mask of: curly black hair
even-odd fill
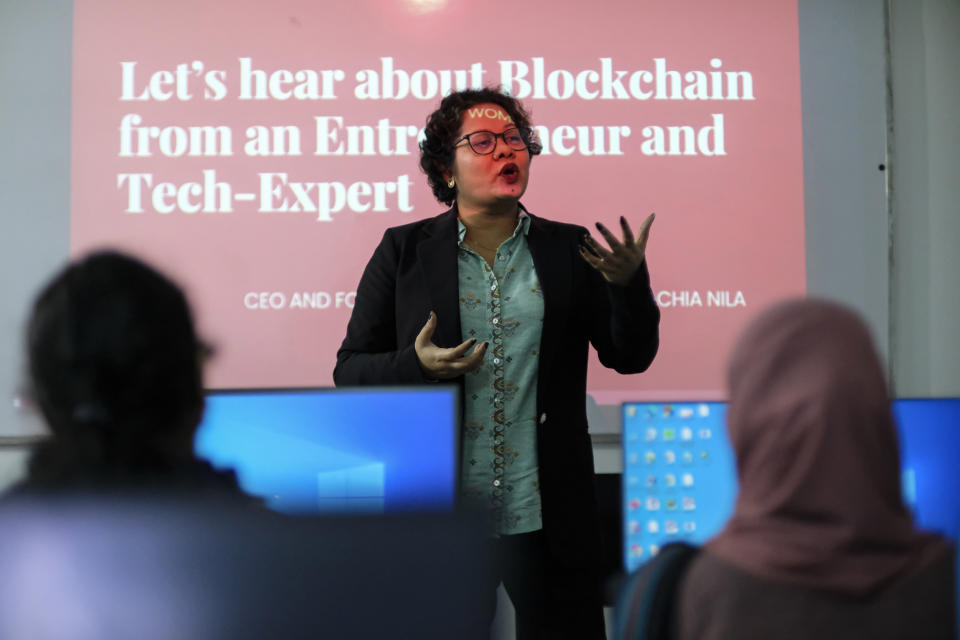
[[[464,112],[475,105],[488,103],[496,104],[505,110],[527,142],[527,149],[531,157],[537,155],[543,150],[530,121],[529,114],[518,100],[494,88],[485,88],[479,90],[473,89],[454,92],[444,97],[438,108],[428,116],[423,139],[420,145],[420,165],[437,200],[451,206],[456,199],[456,187],[449,187],[442,174],[451,168],[454,157],[453,143],[459,133]]]

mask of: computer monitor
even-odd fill
[[[920,527],[940,532],[960,542],[960,465],[957,460],[960,455],[960,398],[932,398],[928,399],[898,399],[893,402],[893,412],[899,428],[903,490],[905,500]]]
[[[624,460],[622,478],[624,563],[628,572],[638,568],[668,542],[680,540],[700,545],[721,529],[732,512],[737,490],[735,463],[725,426],[726,404],[720,402],[654,403],[623,403],[622,410],[622,444]]]
[[[485,605],[493,577],[490,545],[480,518],[464,512],[354,516],[282,518],[245,505],[200,501],[153,501],[141,496],[24,496],[0,502],[0,638],[148,638],[160,640],[209,640],[243,638],[293,638],[463,640],[489,639],[489,616]]]
[[[457,493],[459,438],[459,400],[456,386],[433,386],[300,389],[234,390],[212,391],[207,394],[205,414],[195,437],[195,454],[219,469],[235,469],[242,490],[264,499],[269,508],[291,514],[330,513],[382,513],[452,510]]]
[[[622,405],[623,483],[622,491],[623,563],[628,572],[640,567],[666,543],[677,540],[700,545],[718,533],[732,514],[738,486],[734,458],[725,427],[726,404],[719,402],[692,402],[670,403],[636,402]],[[956,456],[960,449],[960,398],[943,399],[899,399],[892,403],[900,441],[903,496],[920,527],[937,531],[956,540],[960,539],[960,469]]]

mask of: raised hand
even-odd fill
[[[480,343],[469,356],[465,355],[476,343],[476,339],[470,339],[453,348],[441,348],[433,343],[432,338],[437,327],[438,322],[436,314],[431,310],[428,320],[415,340],[415,348],[421,367],[429,378],[438,379],[449,379],[463,375],[477,368],[481,365],[488,346],[488,342]]]
[[[597,228],[608,244],[609,249],[599,244],[588,233],[584,238],[580,250],[581,256],[609,282],[622,285],[628,284],[645,258],[645,252],[650,230],[655,214],[651,213],[643,222],[635,239],[629,224],[623,216],[619,217],[623,236],[622,240],[618,239],[601,223],[596,223]]]

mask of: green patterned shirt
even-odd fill
[[[489,509],[495,533],[516,534],[542,529],[542,521],[537,452],[537,376],[544,308],[543,294],[526,240],[531,218],[521,211],[514,234],[499,247],[492,268],[464,242],[467,228],[459,221],[459,249],[458,256],[460,323],[463,338],[490,342],[483,365],[465,376],[465,409],[463,433],[462,489],[466,502]]]

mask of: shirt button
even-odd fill
[[[499,324],[500,320],[498,319],[500,318],[494,317],[492,321],[494,325]]]
[[[501,359],[499,358],[495,358],[494,360],[494,364],[497,365],[498,365],[501,363]]]
[[[499,487],[501,483],[502,482],[498,479],[497,479],[493,481],[493,484],[495,487]]]
[[[540,424],[544,424],[547,418],[547,414],[546,413],[542,413],[539,420]]]
[[[491,291],[495,291],[497,287],[497,286],[494,282],[490,287]]]
[[[499,436],[495,438],[495,444],[499,445],[500,444],[503,442],[503,438]]]
[[[505,259],[505,257],[501,255],[497,257],[499,261],[504,261]]]

